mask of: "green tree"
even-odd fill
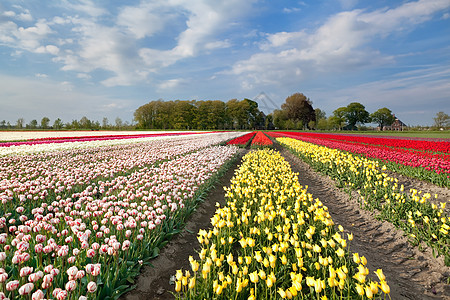
[[[439,128],[443,128],[450,127],[450,116],[442,111],[441,111],[437,113],[435,118],[433,118],[435,123],[435,126]]]
[[[58,118],[54,121],[53,125],[53,129],[57,130],[62,129],[64,124],[63,123],[61,119],[59,118]]]
[[[43,117],[41,120],[41,128],[44,129],[48,129],[50,120],[48,117]]]
[[[102,129],[106,129],[109,128],[109,121],[107,117],[104,117],[102,121]]]
[[[288,120],[287,113],[285,110],[276,109],[273,113],[273,123],[276,129],[283,129],[287,128],[285,126],[286,121]]]
[[[123,122],[121,118],[120,117],[116,117],[115,121],[115,125],[116,129],[122,129],[123,125]]]
[[[326,112],[321,110],[320,108],[317,108],[313,111],[315,111],[316,121],[317,122],[322,119],[326,119]]]
[[[269,130],[274,129],[273,118],[273,113],[269,114],[268,114],[265,119],[265,129]]]
[[[18,129],[22,129],[24,124],[24,120],[23,118],[19,118],[16,122],[16,128]]]
[[[380,130],[383,130],[384,126],[390,126],[395,121],[395,117],[393,116],[392,111],[385,107],[379,109],[370,115],[372,122],[377,123],[380,128]]]
[[[84,116],[80,119],[79,123],[79,127],[83,129],[92,129],[92,121],[90,120],[85,116]]]
[[[322,118],[317,121],[317,126],[316,124],[317,129],[322,130],[326,130],[330,129],[329,127],[329,123],[327,118]]]
[[[333,117],[332,115],[329,119],[329,123],[334,129],[338,129],[341,130],[344,125],[345,127],[345,124],[347,109],[346,107],[341,107],[333,111]]]
[[[29,124],[29,128],[34,129],[36,129],[37,128],[38,124],[37,120],[33,119],[34,120],[31,120]]]
[[[365,110],[365,106],[360,103],[356,102],[351,102],[345,109],[345,119],[348,123],[347,128],[351,130],[355,130],[357,129],[356,125],[359,124],[363,124],[369,122],[370,122],[370,113]]]
[[[316,121],[316,117],[315,112],[312,106],[312,101],[303,94],[301,93],[296,93],[288,97],[287,97],[284,104],[282,104],[281,109],[285,111],[288,119],[292,120],[294,122],[302,121],[303,125],[308,125],[310,121]]]

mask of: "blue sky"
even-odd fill
[[[313,107],[323,109],[329,116],[337,108],[356,101],[362,103],[370,113],[387,106],[405,123],[411,125],[432,125],[436,112],[443,111],[450,115],[450,0],[384,1],[332,0],[328,1],[208,0],[110,1],[71,0],[53,1],[29,0],[1,0],[0,5],[0,119],[15,123],[18,118],[24,118],[26,123],[47,116],[52,122],[59,116],[65,123],[83,116],[100,121],[106,116],[112,123],[116,117],[131,123],[136,108],[152,100],[162,99],[167,100],[253,99],[263,91],[272,101],[259,102],[266,113],[280,106],[289,95],[300,91],[313,100]]]

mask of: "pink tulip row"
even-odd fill
[[[141,151],[132,152],[134,156],[130,157],[126,166],[135,170],[124,175],[112,172],[113,176],[95,180],[78,191],[71,193],[71,189],[62,189],[59,195],[55,194],[53,199],[48,194],[38,201],[15,202],[16,207],[0,218],[0,257],[0,298],[21,296],[36,299],[51,298],[58,299],[95,298],[105,291],[107,286],[112,286],[122,278],[117,276],[122,266],[127,266],[126,261],[138,261],[145,246],[157,239],[166,220],[175,220],[181,215],[185,205],[190,205],[197,189],[211,177],[226,160],[236,153],[237,148],[229,146],[223,147],[204,146],[222,139],[210,137],[210,141],[200,146],[201,140],[191,139],[188,145],[185,140],[166,144],[167,148],[173,148],[185,155],[178,155],[173,151],[166,150],[164,155],[149,160],[147,151],[151,150],[164,152],[164,148],[158,143],[153,143]],[[37,181],[47,183],[42,174],[35,174],[39,159],[48,162],[57,163],[54,157],[37,155],[35,160],[28,158],[24,163],[36,164],[32,167],[29,179],[13,179],[18,184],[29,182],[21,187],[29,190],[21,192],[32,194]],[[82,153],[73,153],[79,168],[83,163],[95,168],[97,164],[88,150],[86,160],[81,159]],[[100,156],[99,164],[110,163],[114,166],[120,159],[116,161],[108,154],[96,152]],[[64,176],[78,172],[70,165],[71,173],[61,173],[57,179],[65,188]],[[93,174],[80,172],[80,182],[86,182]],[[122,145],[119,150],[108,147],[102,151],[119,154]],[[55,174],[50,171],[47,175],[52,179]],[[25,168],[17,164],[16,169]],[[27,208],[24,204],[32,204]],[[76,180],[72,187],[77,186]]]
[[[220,135],[210,135],[208,139],[203,135],[182,138],[166,141],[153,141],[146,143],[137,143],[119,146],[73,149],[69,151],[47,152],[35,155],[2,157],[0,161],[0,199],[5,210],[12,209],[7,203],[20,202],[37,202],[73,191],[75,187],[85,185],[99,178],[109,178],[133,168],[149,165],[164,160],[221,142]]]
[[[106,140],[127,139],[146,138],[150,137],[171,136],[176,136],[196,134],[206,133],[208,132],[177,132],[175,133],[156,133],[146,134],[124,135],[108,135],[104,136],[100,135],[85,136],[73,137],[61,137],[49,138],[31,139],[27,141],[17,142],[6,142],[0,143],[0,147],[5,147],[26,145],[45,144],[56,143],[77,142],[81,142],[97,140]]]

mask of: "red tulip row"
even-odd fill
[[[376,146],[376,145],[385,147],[400,148],[415,150],[425,151],[434,153],[439,152],[443,153],[450,154],[450,142],[442,140],[425,140],[407,139],[384,137],[375,137],[352,135],[333,134],[315,133],[309,133],[303,132],[293,133],[289,133],[297,136],[301,136],[324,139],[328,140],[332,140],[355,143]]]
[[[251,146],[269,146],[273,145],[273,143],[263,132],[259,131],[258,131],[252,141]]]
[[[360,138],[360,143],[350,142],[344,140],[338,140],[339,135],[327,135],[303,133],[285,132],[273,132],[268,135],[277,137],[284,136],[293,138],[319,145],[335,149],[343,150],[349,152],[363,155],[369,158],[379,159],[389,163],[394,163],[403,166],[408,166],[415,169],[421,169],[432,173],[442,178],[431,181],[441,185],[446,185],[449,180],[450,170],[450,160],[427,153],[416,151],[412,152],[402,148],[391,148],[388,146],[368,144],[369,143],[362,144],[363,138]],[[421,178],[422,175],[417,176],[408,171],[409,175]],[[335,137],[337,139],[326,139],[326,136]],[[410,141],[413,143],[408,147],[412,148],[415,141]],[[342,136],[343,139],[349,136]],[[441,149],[446,148],[443,145]],[[448,144],[448,142],[441,142]],[[419,171],[415,173],[422,173]]]
[[[227,142],[227,145],[234,145],[243,146],[243,147],[247,146],[255,134],[255,132],[251,132],[244,135],[231,140]]]

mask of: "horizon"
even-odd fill
[[[404,123],[411,126],[430,126],[439,110],[450,115],[450,2],[446,0],[390,1],[360,1],[356,0],[324,1],[241,1],[213,2],[205,0],[147,1],[130,1],[125,5],[118,1],[65,0],[57,3],[32,0],[24,2],[4,0],[0,6],[0,119],[14,124],[23,117],[26,123],[48,117],[52,122],[59,117],[65,123],[85,117],[100,122],[106,116],[112,123],[117,117],[132,124],[134,111],[140,106],[154,100],[207,100],[256,99],[261,110],[266,114],[277,108],[293,93],[303,93],[313,102],[313,106],[326,112],[327,118],[336,109],[358,101],[371,113],[386,106]]]

